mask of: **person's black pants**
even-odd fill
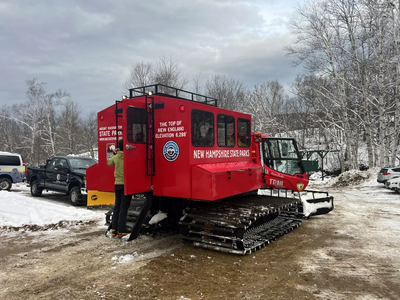
[[[131,203],[132,195],[124,195],[124,185],[115,185],[115,205],[113,213],[112,222],[112,229],[116,231],[116,232],[127,233],[126,225],[127,215],[128,210]]]

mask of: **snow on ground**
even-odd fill
[[[310,184],[309,189],[317,188],[321,190],[328,190],[336,199],[334,211],[320,219],[331,223],[331,227],[337,237],[336,239],[332,239],[326,247],[320,247],[303,259],[303,273],[313,274],[330,272],[337,275],[337,278],[362,278],[366,282],[370,281],[372,285],[386,287],[380,274],[387,274],[394,278],[400,273],[400,265],[397,254],[400,243],[398,238],[400,234],[400,195],[392,190],[385,188],[383,184],[377,182],[378,168],[366,171],[349,171],[329,180],[324,183]],[[326,299],[349,299],[348,295],[340,294],[328,287],[320,297]],[[361,296],[353,299],[378,299],[366,293]],[[309,225],[318,228],[318,222],[308,222]]]
[[[100,212],[87,210],[85,207],[75,207],[71,205],[63,205],[56,202],[46,201],[42,198],[34,198],[29,195],[27,188],[18,185],[16,192],[14,186],[11,191],[0,191],[0,228],[12,228],[17,229],[22,228],[34,230],[54,228],[57,227],[64,227],[69,224],[76,224],[85,223],[102,220],[104,221],[104,213]]]

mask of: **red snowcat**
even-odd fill
[[[114,191],[113,168],[107,167],[106,162],[114,153],[118,140],[124,138],[124,191],[126,195],[134,195],[129,212],[127,226],[131,232],[129,239],[135,239],[141,231],[156,230],[163,228],[177,228],[185,241],[189,240],[196,246],[237,254],[249,254],[299,226],[303,219],[313,215],[327,213],[333,209],[333,197],[324,192],[306,191],[308,180],[295,140],[290,138],[275,138],[259,133],[251,133],[251,115],[217,107],[217,99],[159,84],[130,89],[130,95],[98,113],[98,163],[87,169],[88,207],[110,205],[114,204]],[[105,218],[110,223],[111,209]]]

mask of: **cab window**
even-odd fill
[[[301,166],[299,154],[296,146],[294,140],[286,139],[272,138],[263,139],[263,141],[264,163],[270,168],[279,172],[291,175],[294,175],[298,173],[304,173]]]
[[[246,119],[238,118],[237,123],[237,130],[238,146],[241,147],[250,147],[250,120]]]
[[[214,116],[212,112],[206,111],[201,110],[193,109],[191,113],[192,137],[192,145],[196,147],[210,147],[214,146],[214,139],[215,141],[214,132]]]
[[[235,120],[233,116],[220,114],[217,117],[217,140],[218,146],[223,147],[233,147],[235,144]]]
[[[127,116],[127,137],[129,143],[145,143],[147,140],[147,112],[145,109],[134,107],[128,107],[126,112]]]
[[[61,158],[54,158],[50,163],[49,167],[47,168],[50,170],[60,169],[61,167]]]

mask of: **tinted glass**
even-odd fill
[[[192,120],[191,119],[192,127],[192,146],[199,146],[210,147],[214,146],[214,117],[213,113],[206,111],[198,110],[194,109],[191,114]]]
[[[396,172],[400,172],[400,168],[394,168],[393,171]]]
[[[387,169],[383,168],[385,169],[381,169],[380,172],[381,173],[385,173],[389,170]]]
[[[217,140],[218,146],[223,147],[233,147],[235,144],[235,120],[233,116],[225,115],[218,115],[217,118]]]
[[[56,168],[60,168],[61,164],[61,158],[56,158],[52,159],[49,166],[48,165],[49,170],[54,170]]]
[[[73,157],[75,158],[70,158],[68,159],[70,164],[73,169],[85,169],[97,163],[98,162],[94,159],[89,158],[85,158]]]
[[[239,118],[237,122],[237,126],[238,146],[241,147],[249,147],[250,145],[250,120],[246,119],[243,119]]]
[[[299,154],[296,146],[294,140],[286,139],[272,139],[264,138],[262,143],[263,155],[264,163],[270,168],[279,172],[291,175],[294,175],[298,173],[304,173],[301,162]]]
[[[0,155],[0,165],[13,166],[19,166],[21,165],[20,158],[18,156],[8,155]]]
[[[127,135],[129,143],[145,143],[147,140],[147,122],[148,122],[146,109],[144,109],[133,107],[127,107]]]

